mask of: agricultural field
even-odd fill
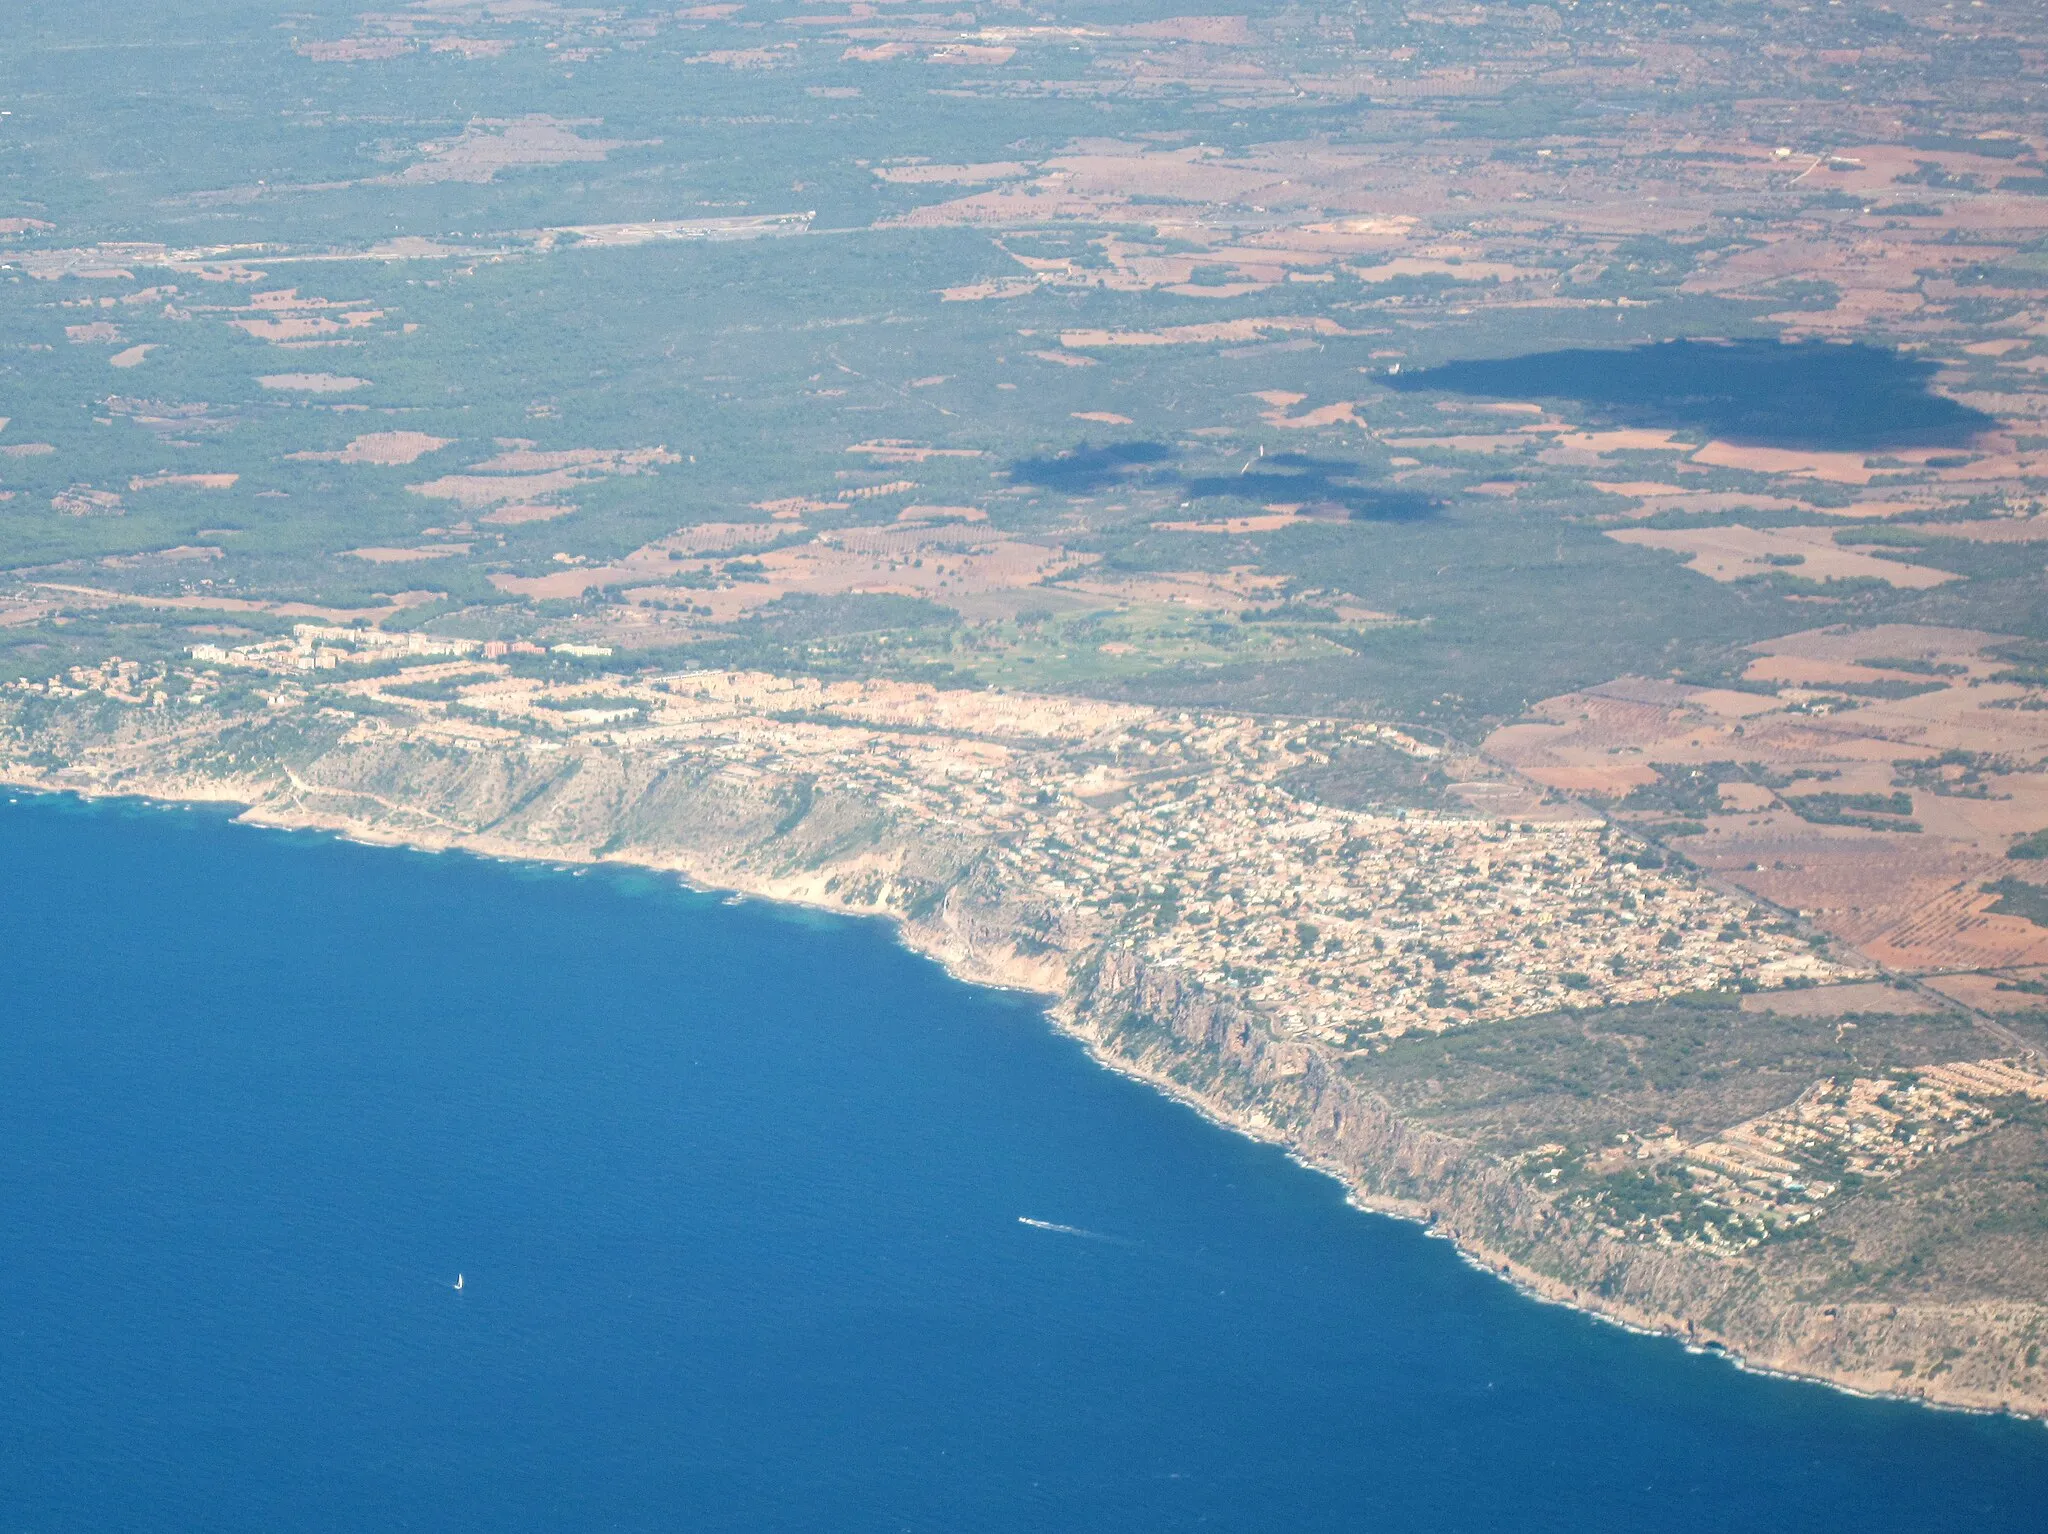
[[[1708,867],[1760,861],[1770,836],[1808,839],[1811,877],[1857,889],[1894,846],[1953,892],[2008,838],[2041,830],[2032,686],[2001,655],[2040,642],[2048,470],[2044,152],[1997,53],[2034,46],[2023,8],[1985,8],[1969,46],[1931,10],[1791,21],[1768,61],[1702,20],[1507,12],[1481,26],[1387,8],[1197,16],[1077,6],[932,15],[897,7],[325,7],[281,23],[223,0],[192,13],[193,69],[159,90],[146,153],[132,122],[86,112],[80,71],[144,70],[44,16],[24,24],[0,130],[0,672],[35,683],[114,656],[160,660],[318,622],[608,652],[617,670],[704,664],[1086,692],[1142,702],[1392,719],[1645,827],[1703,825],[1682,843]],[[1713,717],[1697,746],[1656,725],[1595,748],[1512,722],[1614,704],[1617,687]],[[1891,729],[1891,756],[1997,763],[1987,799],[1878,760],[1835,766],[1836,740]],[[1712,804],[1661,802],[1647,773],[1731,761],[1751,776]],[[1946,59],[1911,108],[1867,101],[1858,70],[1898,68]],[[1812,639],[1841,630],[1974,636],[1893,646],[1939,674],[1869,664],[1886,643]],[[1757,894],[1818,911],[1865,898],[1757,877]],[[2025,917],[1989,915],[1990,953],[2020,958]],[[1798,771],[1833,774],[1810,794],[1769,785]],[[1875,906],[1842,939],[1879,942]]]
[[[1478,28],[1371,7],[1333,16],[830,12],[799,8],[334,7],[276,25],[224,3],[194,14],[193,33],[230,38],[168,92],[145,164],[120,150],[133,125],[84,115],[64,71],[124,67],[38,20],[12,92],[0,257],[7,417],[0,439],[10,617],[59,602],[71,621],[7,623],[4,665],[23,677],[245,618],[325,614],[495,637],[611,637],[630,650],[761,650],[834,665],[844,634],[813,655],[778,639],[805,604],[837,602],[847,634],[888,633],[905,666],[1292,706],[1387,708],[1469,738],[1535,699],[1635,667],[1653,642],[1667,673],[1834,610],[1850,621],[1935,617],[2008,632],[2042,566],[2020,534],[2044,460],[2035,245],[2048,233],[2037,143],[1998,123],[1996,71],[1968,64],[1912,119],[1813,87],[1932,30],[1908,19],[1828,21],[1769,65],[1702,30],[1519,13]],[[1082,663],[1061,625],[1114,626]],[[1734,88],[1784,104],[1761,116],[1731,109]],[[112,181],[75,174],[92,157],[129,167]],[[1618,107],[1584,108],[1588,68]],[[1587,594],[1562,632],[1556,587]]]

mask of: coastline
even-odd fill
[[[1782,1367],[1759,1361],[1721,1336],[1689,1333],[1679,1324],[1588,1299],[1581,1289],[1534,1270],[1485,1243],[1443,1227],[1425,1205],[1371,1193],[1342,1166],[1316,1158],[1267,1127],[1227,1113],[1170,1078],[1104,1053],[1091,1036],[1064,1022],[1049,1007],[1047,1016],[1057,1030],[1080,1041],[1096,1065],[1150,1088],[1188,1108],[1215,1126],[1282,1151],[1297,1167],[1335,1180],[1345,1191],[1345,1202],[1356,1211],[1418,1225],[1428,1238],[1445,1241],[1467,1267],[1507,1286],[1529,1302],[1563,1308],[1638,1337],[1675,1343],[1689,1352],[1715,1355],[1745,1374],[1822,1387],[1860,1400],[1885,1401],[1974,1416],[2007,1417],[2048,1427],[2048,1413],[1867,1386],[1816,1371]]]
[[[24,774],[16,763],[0,763],[0,782],[17,791],[95,801],[126,799],[164,807],[209,804],[235,809],[235,821],[264,829],[315,831],[367,846],[430,852],[458,851],[499,862],[552,865],[567,871],[608,866],[671,875],[693,891],[847,917],[886,918],[897,942],[966,984],[1030,995],[1053,1028],[1080,1043],[1094,1063],[1169,1097],[1221,1128],[1281,1150],[1298,1166],[1337,1180],[1352,1208],[1420,1225],[1428,1235],[1449,1242],[1462,1261],[1535,1302],[1565,1307],[1634,1333],[1677,1343],[1691,1351],[1717,1353],[1745,1372],[1820,1385],[1861,1398],[1886,1399],[1981,1415],[2009,1415],[2048,1424],[2048,1410],[1926,1389],[1888,1389],[1858,1373],[1801,1366],[1717,1329],[1653,1311],[1542,1271],[1484,1237],[1460,1211],[1372,1186],[1370,1163],[1341,1156],[1330,1142],[1277,1123],[1268,1111],[1234,1104],[1216,1090],[1203,1090],[1142,1050],[1118,1047],[1119,1037],[1099,1024],[1072,954],[1028,960],[975,937],[971,923],[919,920],[905,912],[837,900],[820,877],[748,877],[744,866],[561,847],[543,848],[516,839],[416,826],[399,831],[363,817],[296,804],[287,814],[250,793],[171,793],[64,782]],[[1448,1177],[1472,1177],[1472,1168],[1458,1167]]]

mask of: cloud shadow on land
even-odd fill
[[[1358,483],[1362,468],[1354,462],[1290,453],[1266,456],[1242,473],[1185,478],[1181,488],[1190,498],[1231,497],[1263,504],[1297,504],[1309,509],[1341,508],[1352,520],[1402,522],[1422,520],[1434,515],[1438,502],[1419,493]]]
[[[1125,480],[1132,470],[1167,461],[1174,452],[1170,446],[1157,442],[1131,441],[1098,446],[1085,443],[1054,455],[1022,459],[1010,465],[1010,475],[1015,483],[1034,485],[1067,493],[1087,493]]]
[[[1383,488],[1360,482],[1366,471],[1356,462],[1291,453],[1264,456],[1239,473],[1186,476],[1164,466],[1175,450],[1154,442],[1126,442],[1098,446],[1085,443],[1056,454],[1019,460],[1010,466],[1012,481],[1072,494],[1090,493],[1123,484],[1140,483],[1175,491],[1188,499],[1227,497],[1256,504],[1289,504],[1364,521],[1417,521],[1433,515],[1439,505],[1433,498],[1410,491]]]
[[[1996,418],[1929,390],[1937,364],[1876,345],[1809,341],[1679,339],[1626,349],[1567,349],[1499,359],[1471,359],[1384,377],[1385,386],[1405,392],[1439,392],[1492,397],[1571,399],[1635,424],[1706,431],[1716,437],[1755,445],[1863,451],[1906,446],[1959,445],[1996,425]]]

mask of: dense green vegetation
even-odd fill
[[[889,525],[910,501],[980,507],[1001,533],[1069,547],[1104,577],[1257,568],[1282,584],[1241,619],[1135,601],[1115,612],[1056,583],[1019,611],[956,611],[904,597],[789,599],[741,621],[621,639],[613,664],[777,664],[1302,712],[1386,713],[1465,740],[1543,697],[1628,672],[1729,683],[1748,643],[1813,624],[1815,587],[1792,570],[1724,586],[1602,533],[1624,501],[1526,445],[1387,445],[1487,423],[1465,405],[1492,390],[1542,395],[1593,427],[1640,419],[1646,377],[1680,428],[1708,430],[1797,394],[1804,367],[1841,374],[1840,405],[1887,441],[1975,420],[1928,401],[1924,358],[1775,344],[1774,310],[1826,301],[1810,283],[1739,302],[1683,292],[1680,283],[1778,217],[1806,216],[1813,193],[1718,214],[1711,229],[1549,250],[1573,305],[1477,309],[1456,270],[1379,281],[1370,253],[1281,292],[1236,293],[1219,267],[1171,290],[1031,280],[1022,259],[1107,274],[1112,239],[1164,256],[1205,247],[1160,222],[906,229],[889,221],[967,188],[877,175],[908,158],[1012,164],[1088,142],[1202,143],[1226,154],[1315,135],[1359,152],[1420,146],[1444,129],[1405,111],[1076,89],[1095,66],[1087,48],[1030,41],[1030,99],[948,84],[927,64],[861,66],[804,32],[760,69],[690,62],[784,37],[776,3],[678,25],[670,9],[623,7],[589,57],[567,68],[525,22],[507,21],[491,58],[415,45],[367,62],[316,52],[368,26],[339,3],[301,8],[288,29],[240,0],[205,0],[180,36],[219,38],[164,75],[150,49],[96,50],[83,19],[38,12],[0,68],[13,108],[0,191],[33,224],[0,243],[0,585],[26,595],[57,582],[193,608],[73,606],[67,619],[0,628],[0,672],[44,676],[104,654],[175,654],[197,628],[263,632],[282,601],[479,638],[551,637],[605,625],[620,586],[529,600],[504,584],[604,563],[692,523],[764,519],[761,502],[808,497],[807,530]],[[1900,534],[1853,520],[1842,538],[1966,578],[1919,594],[1872,581],[1827,584],[1829,622],[1929,621],[2048,638],[2030,546]],[[664,450],[674,458],[623,474],[585,465],[539,495],[561,515],[491,521],[489,503],[420,493],[508,451]],[[1488,136],[1500,162],[1537,167],[1550,134],[1586,128],[1582,94],[1521,86],[1444,119]],[[663,241],[614,249],[549,227],[810,212],[810,234],[739,242]],[[1324,326],[1314,339],[1063,349],[1061,333],[1213,324],[1280,313]],[[1385,3],[1330,33],[1293,37],[1303,67],[1341,61],[1360,35],[1448,60],[1467,45]],[[558,165],[441,174],[453,145],[528,123],[603,146]],[[129,248],[100,275],[35,275],[34,260],[103,240],[227,251],[200,277]],[[1860,491],[1815,481],[1800,509],[1654,512],[1648,526],[1825,523]],[[1314,521],[1244,534],[1162,531],[1153,524],[1255,515],[1270,503],[1315,505]],[[403,430],[446,440],[405,464],[334,461],[361,434]],[[1774,475],[1690,464],[1689,487],[1781,501]],[[1311,411],[1349,400],[1367,429],[1276,425],[1275,390]],[[672,613],[704,618],[693,591],[759,572],[678,570],[660,598]],[[969,453],[896,466],[847,452],[881,438]],[[1668,478],[1684,446],[1613,454],[1615,477]],[[1174,14],[1160,4],[1060,6],[1061,17],[1121,22]],[[327,260],[397,236],[419,240],[407,258]],[[337,393],[260,381],[302,373],[365,380]],[[1614,349],[1679,336],[1733,337],[1732,345]],[[262,315],[283,312],[313,329],[262,338]],[[237,475],[225,488],[151,483],[164,475]],[[1890,698],[1922,684],[1892,680],[1846,690]],[[948,300],[988,282],[1012,284],[998,300]],[[1776,394],[1739,401],[1762,367]]]
[[[1985,891],[1999,897],[1990,909],[1993,914],[2018,916],[2043,927],[2048,927],[2048,887],[2014,878],[2007,878],[1984,884]]]

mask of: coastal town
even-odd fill
[[[1007,978],[1061,992],[1092,955],[1115,953],[1172,985],[1249,1010],[1275,1045],[1365,1063],[1402,1040],[1445,1038],[1523,1020],[1671,1001],[1871,990],[1877,971],[1857,955],[1565,797],[1494,780],[1432,808],[1388,803],[1346,808],[1315,797],[1314,774],[1364,748],[1431,768],[1444,751],[1386,723],[1250,716],[1032,693],[709,669],[631,675],[587,669],[593,647],[520,645],[306,622],[287,634],[233,646],[198,644],[186,666],[117,660],[3,690],[18,727],[52,705],[96,713],[94,742],[50,774],[17,751],[8,776],[53,787],[257,798],[279,823],[353,827],[422,844],[639,862],[646,848],[608,849],[622,809],[592,828],[542,790],[523,794],[534,818],[507,843],[494,817],[456,792],[377,784],[322,768],[327,759],[400,750],[546,786],[576,777],[579,761],[608,760],[644,794],[667,774],[725,784],[772,813],[714,834],[708,882],[917,923],[931,918],[969,867],[989,871],[1015,909],[1054,913],[1044,939],[1010,934],[1025,964]],[[2015,1102],[2048,1100],[2037,1057],[1925,1063],[1902,1058],[1880,1075],[1823,1075],[1783,1105],[1704,1134],[1661,1125],[1584,1143],[1546,1142],[1506,1158],[1521,1183],[1616,1241],[1734,1260],[1811,1222],[1846,1193],[1895,1180],[1934,1154],[1954,1151],[2008,1122]],[[910,868],[904,844],[933,833],[964,850],[935,882]],[[815,806],[863,805],[870,821],[838,821],[804,841]],[[177,741],[171,776],[146,742]],[[310,761],[292,761],[293,739],[319,742]],[[252,751],[250,724],[276,732]]]
[[[1649,1133],[1620,1132],[1612,1142],[1577,1153],[1561,1142],[1541,1143],[1517,1158],[1518,1168],[1529,1180],[1590,1215],[1604,1233],[1618,1240],[1690,1247],[1721,1258],[1736,1257],[1815,1220],[1833,1200],[1864,1187],[1891,1183],[1933,1155],[1953,1151],[1997,1128],[2017,1105],[2048,1102],[2048,1077],[2038,1057],[2029,1055],[1907,1067],[1883,1077],[1831,1076],[1815,1081],[1791,1102],[1701,1139],[1688,1141],[1667,1124]]]
[[[700,761],[727,773],[801,784],[803,795],[844,794],[986,848],[1011,885],[1064,912],[1073,929],[1257,1008],[1275,1033],[1342,1050],[1380,1048],[1390,1039],[1583,1006],[1645,1001],[1696,991],[1798,987],[1858,976],[1780,913],[1718,891],[1653,850],[1568,805],[1546,805],[1520,819],[1461,809],[1341,808],[1297,796],[1284,780],[1365,743],[1424,759],[1438,749],[1386,725],[1324,719],[1274,719],[885,680],[837,681],[726,671],[566,680],[526,674],[475,641],[302,624],[293,635],[229,649],[196,646],[194,665],[151,673],[120,660],[12,691],[47,697],[95,694],[142,711],[192,710],[253,678],[266,718],[300,713],[345,721],[351,739],[398,737],[465,752],[557,753],[570,743],[644,758]],[[884,880],[828,892],[848,908],[889,909]]]

